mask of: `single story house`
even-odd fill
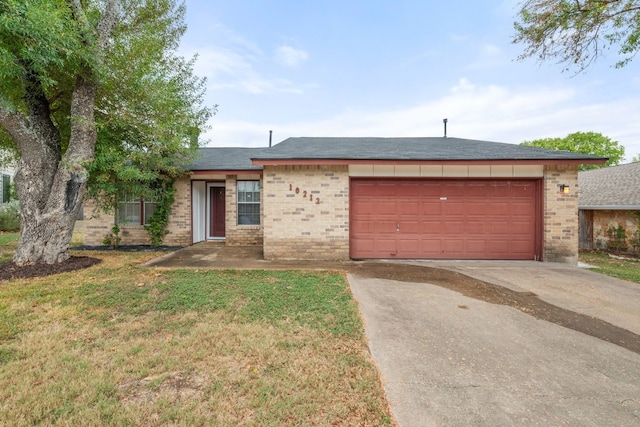
[[[631,248],[630,242],[639,225],[640,205],[640,162],[578,172],[579,190],[579,200],[580,248],[589,249],[606,249],[609,244],[609,229],[621,226],[624,230],[626,235],[627,247]]]
[[[472,259],[537,260],[576,263],[578,251],[578,164],[603,164],[606,159],[594,156],[502,143],[446,137],[421,138],[289,138],[270,148],[202,148],[188,175],[175,183],[177,191],[165,244],[186,245],[204,241],[219,241],[229,245],[262,245],[265,259]],[[143,225],[153,201],[125,201],[124,206],[134,210],[133,221],[120,225],[123,244],[139,244],[148,241]],[[85,244],[98,246],[114,224],[114,217],[102,215],[85,221]]]

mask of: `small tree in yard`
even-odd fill
[[[199,133],[213,111],[201,105],[206,83],[192,74],[192,63],[176,55],[177,42],[184,31],[184,5],[170,0],[0,0],[0,146],[14,151],[18,159],[15,181],[20,200],[21,234],[14,260],[19,265],[34,263],[57,263],[67,259],[74,224],[88,184],[90,194],[105,208],[113,207],[117,191],[143,189],[159,178],[177,176],[197,147]]]
[[[615,165],[619,164],[624,158],[625,148],[615,141],[597,132],[575,132],[563,138],[548,138],[529,141],[525,141],[520,145],[537,147],[555,150],[562,150],[585,154],[589,154],[608,158],[607,162],[602,165],[581,165],[580,170],[592,169]]]

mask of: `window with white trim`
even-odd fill
[[[238,225],[260,225],[260,181],[237,181],[237,221]]]
[[[154,211],[156,206],[155,202],[151,201],[145,200],[133,194],[123,194],[118,202],[116,219],[118,224],[125,225],[147,225]]]

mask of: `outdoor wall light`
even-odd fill
[[[560,193],[565,194],[569,194],[570,192],[570,186],[566,184],[559,184],[558,186],[560,190]]]

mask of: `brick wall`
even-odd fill
[[[349,260],[349,175],[347,166],[265,166],[263,184],[264,254],[265,259],[304,259]]]
[[[111,233],[111,229],[114,224],[114,218],[113,214],[107,214],[97,211],[96,206],[93,200],[85,200],[83,205],[84,213],[84,245],[97,246],[103,245],[102,241],[106,235]]]
[[[578,199],[577,176],[577,166],[545,166],[544,175],[544,203],[543,226],[543,260],[551,262],[561,262],[573,264],[577,264],[579,239],[578,228]],[[561,193],[559,186],[561,184],[569,185],[570,190],[568,194]]]
[[[168,227],[170,233],[165,236],[163,244],[170,246],[186,246],[191,244],[191,231],[190,227],[191,209],[191,202],[190,181],[187,177],[177,180],[174,184],[176,192]],[[110,234],[115,222],[115,213],[106,213],[96,210],[95,203],[91,200],[85,200],[84,205],[85,224],[84,245],[97,246],[103,245],[103,240],[106,235]],[[120,224],[121,245],[146,245],[150,243],[149,235],[142,225],[134,224]]]
[[[174,202],[172,206],[168,226],[169,234],[166,235],[163,241],[163,245],[174,246],[186,246],[191,245],[192,241],[191,232],[191,182],[188,176],[175,181],[174,186],[176,190],[174,197]]]

